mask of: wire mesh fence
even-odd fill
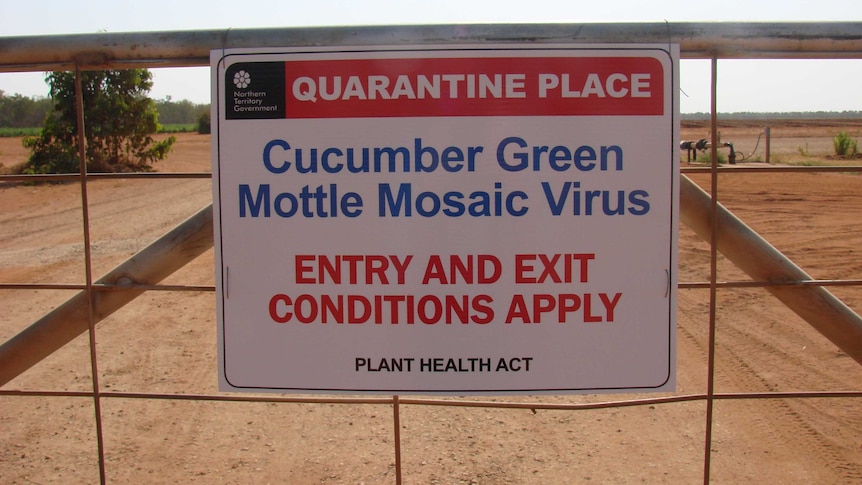
[[[207,144],[196,172],[0,176],[0,227],[4,227],[0,298],[4,312],[0,336],[7,347],[13,336],[78,293],[84,302],[82,336],[58,340],[57,349],[35,359],[33,367],[10,376],[0,390],[5,447],[0,456],[0,475],[9,481],[141,482],[192,481],[298,483],[407,483],[704,482],[844,483],[862,481],[862,396],[860,364],[773,297],[774,289],[828,288],[853,310],[862,306],[859,214],[862,209],[861,167],[848,162],[839,166],[683,165],[682,175],[715,196],[704,219],[706,236],[685,227],[681,229],[678,325],[678,390],[667,395],[468,397],[375,396],[357,397],[216,394],[213,257],[207,248],[160,283],[98,279],[210,202]],[[719,201],[811,274],[811,279],[753,279],[720,251]],[[836,50],[811,41],[810,57],[862,57],[862,45]],[[109,313],[103,309],[108,294],[141,295]],[[682,39],[683,55],[719,57],[720,44],[712,49],[688,45]],[[173,64],[201,64],[201,55],[169,53]],[[75,64],[72,52],[49,66]],[[128,64],[159,65],[152,60],[135,59]],[[848,334],[847,348],[862,346]],[[854,31],[861,27],[843,24],[833,28]],[[721,122],[714,117],[710,129],[715,135]]]

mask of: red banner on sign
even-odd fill
[[[664,115],[663,65],[657,59],[649,57],[523,57],[519,58],[440,58],[285,61],[286,118],[426,117],[445,116],[533,116]]]

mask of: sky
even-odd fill
[[[862,15],[858,0],[736,0],[712,2],[691,0],[611,0],[587,2],[574,0],[359,0],[266,0],[262,1],[190,0],[149,0],[145,2],[122,0],[36,0],[32,2],[5,1],[0,16],[0,36],[49,35],[106,32],[127,32],[321,26],[490,23],[680,22],[861,21]],[[829,111],[862,110],[862,60],[721,60],[718,65],[718,112],[754,111]],[[155,83],[149,95],[155,99],[189,100],[195,103],[208,103],[210,99],[209,68],[152,69]],[[710,108],[710,62],[706,60],[682,60],[680,71],[680,104],[682,112],[708,112]],[[32,73],[0,73],[0,89],[7,95],[48,96],[43,72]]]

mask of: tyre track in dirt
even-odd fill
[[[790,443],[818,456],[826,467],[839,471],[842,479],[855,480],[862,479],[862,457],[852,455],[853,449],[843,451],[821,431],[823,414],[818,412],[812,413],[815,408],[799,399],[773,400],[756,400],[758,409],[750,415],[756,428],[767,434],[776,447],[782,447]],[[798,359],[791,359],[789,354],[778,350],[763,339],[754,339],[752,335],[724,322],[719,331],[733,342],[734,346],[722,345],[720,351],[722,360],[731,362],[733,371],[726,370],[724,364],[716,367],[716,377],[717,387],[738,387],[748,391],[779,391],[779,385],[764,376],[761,369],[770,367],[772,361],[781,360],[785,362],[791,360],[789,367],[803,369],[808,373],[816,373],[820,379],[831,380],[828,373],[820,372]],[[853,412],[839,423],[862,432],[862,419],[855,418]]]
[[[846,448],[820,431],[803,416],[822,414],[822,410],[804,400],[757,399],[745,401],[747,418],[743,421],[717,412],[713,419],[725,429],[724,434],[742,436],[751,441],[758,440],[762,437],[768,437],[769,444],[762,446],[768,450],[779,450],[792,443],[794,447],[817,455],[821,462],[809,469],[816,470],[823,468],[834,470],[842,480],[862,481],[862,464],[849,458],[847,453],[841,453],[838,448]],[[735,371],[731,373],[720,368],[715,370],[715,378],[718,385],[730,383],[740,384],[749,392],[770,392],[771,383],[759,376],[756,370],[733,352],[722,349],[732,361]],[[680,332],[687,343],[700,351],[701,358],[705,362],[707,358],[707,345],[687,328],[680,327]],[[830,422],[834,426],[847,426],[849,418],[851,429],[862,429],[862,422],[852,412]],[[744,471],[733,479],[752,479],[751,474],[757,471]],[[738,449],[720,450],[731,455],[738,453],[745,443],[736,442]],[[820,476],[824,483],[831,482],[836,477]],[[714,443],[721,440],[714,435]],[[756,429],[756,433],[751,433],[750,428]]]
[[[0,186],[0,205],[3,209],[0,213],[0,226],[3,230],[0,234],[0,257],[5,256],[5,250],[11,248],[36,248],[48,249],[46,242],[72,243],[77,242],[83,245],[83,228],[81,220],[80,195],[72,194],[72,187],[46,186],[32,188],[15,186],[5,187]],[[34,203],[35,197],[53,199],[61,204]],[[34,199],[30,199],[26,196],[20,197],[24,190],[34,195]]]
[[[211,202],[210,181],[169,180],[137,181],[120,180],[91,182],[88,189],[89,195],[90,229],[95,271],[98,275],[145,246],[184,219]],[[28,273],[43,272],[46,265],[58,265],[54,275],[64,281],[63,275],[83,262],[84,242],[79,187],[75,185],[62,186],[42,186],[33,188],[40,196],[63,201],[63,205],[34,203],[18,204],[19,210],[10,211],[8,201],[27,187],[0,188],[0,205],[5,208],[0,219],[3,230],[0,234],[0,269],[16,268],[16,278],[28,277]]]
[[[807,456],[816,456],[819,462],[810,470],[827,469],[834,470],[842,480],[854,482],[862,479],[862,458],[853,447],[853,439],[862,432],[862,417],[857,400],[847,399],[755,399],[740,401],[721,401],[716,404],[718,411],[725,407],[744,406],[747,411],[744,419],[716,411],[715,421],[725,430],[724,434],[737,437],[763,436],[768,438],[767,450],[781,450],[791,443],[795,447],[806,451]],[[739,325],[735,319],[720,308],[717,335],[715,379],[717,393],[730,392],[776,392],[784,390],[782,383],[768,377],[769,371],[776,368],[798,369],[806,382],[795,389],[812,390],[812,383],[821,383],[820,389],[853,389],[860,379],[858,370],[852,364],[842,367],[843,372],[830,372],[812,364],[812,359],[804,359],[796,356],[785,348],[779,348],[774,342],[810,340],[810,332],[800,331],[787,324],[773,321],[772,326],[779,325],[783,329],[780,336],[763,335],[753,331],[758,329],[750,321],[769,322],[771,313],[753,312],[735,300],[732,304],[734,311],[746,314],[746,321]],[[708,356],[708,323],[698,326],[695,321],[681,318],[678,329],[680,346],[693,348],[701,361],[705,364]],[[737,442],[738,449],[732,450],[718,449],[724,454],[740,453],[746,442]],[[697,300],[696,296],[680,298],[688,306]],[[722,299],[720,304],[730,306],[730,302]],[[833,436],[841,429],[838,439]],[[819,478],[828,481],[828,475]]]
[[[793,390],[832,389],[857,390],[862,379],[858,366],[851,362],[838,368],[834,366],[841,357],[831,344],[802,323],[783,308],[778,312],[764,300],[773,298],[764,291],[756,298],[744,290],[720,290],[718,305],[716,392],[726,389],[738,392],[765,392],[782,390],[787,379],[791,379]],[[735,421],[733,428],[744,435],[747,426],[752,426],[757,435],[768,437],[770,449],[781,449],[789,443],[818,458],[822,466],[835,471],[844,482],[862,480],[862,463],[858,451],[858,435],[862,434],[862,413],[857,400],[815,400],[803,399],[781,400],[768,399],[745,401],[751,419],[746,421],[717,415],[718,422]],[[823,221],[823,213],[813,217],[792,204],[806,204],[806,200],[784,201],[784,209],[748,205],[740,210],[733,202],[726,204],[756,230],[761,227],[771,228],[766,238],[780,241],[779,248],[793,258],[807,250],[817,252],[816,268],[840,268],[832,277],[853,277],[859,265],[847,257],[847,251],[824,258],[822,247],[835,245],[835,234],[846,231],[847,222]],[[679,328],[680,344],[693,346],[705,363],[708,351],[708,324],[705,318],[701,327],[681,317]],[[738,275],[737,269],[724,268],[719,270],[720,278]],[[819,350],[815,355],[798,353],[808,345]],[[696,296],[687,297],[682,293],[680,302],[696,301]],[[721,194],[732,201],[734,194],[725,191]],[[841,212],[848,212],[847,204],[842,203]],[[836,430],[844,432],[835,439]],[[680,255],[693,253],[687,249]],[[859,203],[857,198],[848,203]],[[847,235],[852,240],[859,236]],[[685,267],[684,257],[680,266]]]
[[[811,275],[821,279],[844,278],[862,278],[862,259],[854,248],[862,247],[862,195],[862,176],[854,174],[776,174],[771,181],[758,174],[729,176],[720,190],[720,197],[728,208],[768,240]],[[783,190],[770,192],[762,189],[767,183],[773,186],[779,185]]]

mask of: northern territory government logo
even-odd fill
[[[237,63],[230,66],[224,73],[226,119],[283,119],[285,115],[285,62],[259,62],[257,63]]]

